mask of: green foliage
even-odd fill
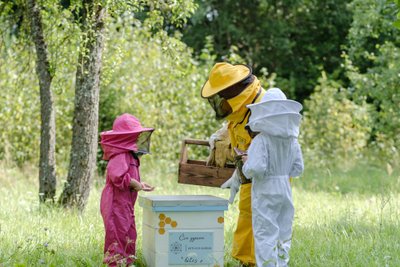
[[[393,0],[393,4],[394,2],[397,6],[397,12],[398,12],[396,16],[396,21],[393,22],[393,25],[398,28],[400,29],[400,0]]]
[[[38,92],[38,87],[33,86],[35,79],[29,74],[34,71],[34,65],[32,61],[25,62],[21,65],[20,58],[30,58],[29,49],[26,48],[26,43],[16,38],[16,36],[24,36],[25,32],[26,26],[23,20],[23,8],[19,9],[15,7],[22,2],[1,2],[0,5],[0,103],[0,122],[2,126],[0,130],[0,134],[3,144],[0,148],[0,159],[5,159],[10,162],[16,162],[20,164],[25,161],[33,159],[37,156],[36,152],[38,147],[32,146],[32,140],[36,139],[37,135],[35,133],[40,129],[35,122],[39,117],[39,99],[34,97]],[[32,105],[26,105],[30,100]]]
[[[0,44],[8,46],[10,43],[10,37],[14,37],[23,36],[26,34],[26,27],[24,27],[24,23],[25,1],[21,0],[17,0],[13,1],[0,1],[0,33],[1,35]]]
[[[218,126],[213,113],[207,102],[200,97],[200,89],[207,78],[208,72],[211,66],[200,65],[191,59],[191,53],[184,44],[177,39],[162,35],[149,36],[145,30],[140,28],[125,27],[115,24],[110,30],[110,35],[105,54],[105,64],[103,80],[103,87],[101,91],[100,120],[100,131],[111,129],[113,120],[119,115],[126,112],[138,117],[142,124],[156,129],[152,137],[152,152],[157,156],[170,159],[178,159],[182,139],[186,137],[203,139],[209,136]],[[166,42],[170,48],[165,48]],[[169,53],[164,52],[169,49]]]
[[[151,12],[149,13],[150,17],[154,17],[155,14],[160,18],[164,18],[169,21],[170,26],[181,28],[183,24],[187,22],[187,18],[195,12],[196,6],[193,1],[181,0],[171,0],[163,1],[147,0],[143,2],[149,6],[150,11],[159,10],[159,13]]]
[[[308,101],[305,101],[306,112],[303,126],[304,136],[302,136],[307,157],[313,162],[335,165],[348,162],[349,157],[360,157],[367,145],[369,151],[374,151],[365,155],[376,161],[385,162],[389,161],[394,167],[399,161],[400,115],[398,111],[399,103],[400,43],[399,30],[392,26],[393,16],[395,8],[385,0],[378,1],[370,0],[366,1],[356,0],[349,5],[354,14],[347,42],[347,51],[342,56],[344,60],[344,74],[349,84],[346,90],[340,89],[340,85],[334,82],[323,78]]]
[[[361,157],[367,145],[370,131],[370,119],[368,111],[368,106],[364,103],[358,105],[348,99],[346,90],[336,82],[328,79],[323,72],[315,91],[305,103],[304,119],[301,128],[301,140],[303,152],[306,156],[308,164],[315,166],[340,166],[348,168],[354,163],[354,159]]]
[[[302,99],[312,92],[322,69],[326,70],[330,78],[322,78],[310,100],[305,102],[305,113],[302,137],[306,157],[324,165],[336,164],[337,158],[359,157],[365,147],[374,149],[376,157],[389,160],[394,166],[398,157],[400,121],[398,111],[399,101],[399,30],[391,25],[398,11],[393,3],[383,0],[353,1],[347,9],[347,1],[288,1],[284,3],[271,1],[249,1],[238,7],[236,1],[199,1],[199,11],[186,21],[197,6],[191,1],[131,1],[102,1],[108,6],[110,15],[107,21],[106,45],[104,54],[100,98],[99,131],[110,130],[115,117],[125,112],[133,113],[146,125],[156,128],[152,142],[153,157],[177,160],[182,139],[186,137],[206,139],[219,126],[210,107],[198,93],[215,61],[226,60],[235,63],[248,63],[253,66],[264,87],[279,86],[290,96]],[[28,161],[37,162],[39,149],[40,131],[39,94],[35,72],[33,47],[27,34],[29,26],[24,18],[24,1],[1,2],[0,33],[0,122],[4,125],[0,130],[4,146],[0,147],[0,158],[21,163]],[[80,1],[58,2],[46,0],[41,2],[45,33],[51,57],[51,69],[54,76],[52,87],[55,96],[57,143],[57,165],[67,166],[71,136],[76,64],[81,38],[76,22],[80,16]],[[190,48],[181,42],[182,38],[196,48],[196,60]],[[346,51],[341,58],[341,45],[346,42]],[[177,29],[186,25],[182,35]],[[343,68],[337,67],[344,61]]]
[[[200,89],[206,78],[212,62],[201,65],[192,59],[191,52],[180,40],[179,32],[173,37],[169,36],[163,30],[161,13],[166,12],[175,17],[173,21],[184,23],[187,16],[193,12],[195,5],[190,1],[180,1],[160,3],[156,1],[110,1],[110,9],[113,15],[120,14],[108,20],[107,42],[104,56],[99,123],[100,130],[109,130],[116,116],[124,112],[129,112],[137,116],[144,124],[157,128],[152,144],[153,152],[161,157],[177,159],[180,147],[180,142],[183,137],[204,138],[218,126],[208,105],[200,96]],[[29,26],[24,19],[19,27],[20,35],[16,38],[9,29],[15,24],[13,14],[9,16],[2,16],[0,22],[2,32],[0,65],[1,107],[0,120],[3,126],[0,133],[5,145],[0,148],[0,160],[5,158],[20,163],[27,161],[38,162],[40,128],[39,93],[34,67],[35,53],[27,35],[21,36]],[[67,165],[71,140],[71,134],[74,97],[74,84],[77,56],[79,52],[80,30],[75,22],[79,17],[79,3],[75,2],[61,8],[58,4],[44,0],[42,12],[45,34],[51,58],[51,66],[54,77],[52,88],[55,96],[57,143],[57,161],[63,172]],[[148,18],[141,23],[130,12],[146,9],[151,6]],[[118,12],[122,6],[126,7],[126,12]],[[206,50],[203,56],[213,58]],[[23,10],[23,6],[19,5],[16,10]],[[7,10],[13,10],[12,6]]]
[[[76,67],[78,58],[80,37],[80,30],[77,24],[73,23],[74,15],[73,10],[69,9],[61,9],[59,5],[47,3],[46,8],[42,12],[43,20],[48,23],[44,23],[46,36],[45,34],[48,45],[51,65],[54,76],[52,83],[52,88],[56,113],[56,140],[57,164],[62,168],[68,165],[69,156],[72,134],[72,120],[74,104],[75,81]],[[55,21],[59,22],[55,26],[48,22]]]
[[[4,45],[0,46],[0,82],[1,92],[0,105],[1,109],[0,118],[2,125],[8,125],[0,130],[0,134],[6,145],[0,148],[0,158],[6,158],[21,164],[25,161],[38,162],[40,134],[40,103],[39,88],[35,68],[36,53],[28,35],[29,21],[24,20],[19,24],[18,37],[10,31],[10,23],[14,17],[12,13],[4,17],[9,22],[1,21],[0,25],[2,32],[0,43]],[[51,70],[54,76],[52,84],[56,109],[57,161],[63,165],[68,157],[71,133],[73,101],[73,82],[75,74],[76,48],[79,31],[76,26],[68,21],[72,15],[68,10],[61,10],[54,3],[43,10],[42,15],[44,21],[49,22],[55,20],[59,23],[55,25],[45,22],[44,31],[50,54],[50,60]],[[24,9],[21,4],[17,10]]]
[[[367,72],[367,69],[374,64],[374,55],[379,53],[379,47],[386,42],[392,42],[398,45],[400,43],[399,30],[393,27],[392,24],[395,8],[389,4],[387,0],[368,0],[364,1],[360,0],[356,0],[351,3],[350,8],[354,9],[353,21],[348,36],[348,45],[347,49],[349,57],[353,64],[359,68],[360,72]]]
[[[16,162],[20,164],[26,161],[33,160],[38,157],[38,145],[40,129],[40,119],[39,90],[34,75],[30,75],[34,72],[34,61],[22,63],[21,65],[20,58],[30,58],[29,50],[23,50],[20,45],[18,49],[8,50],[2,50],[0,61],[0,78],[0,123],[2,126],[0,132],[0,137],[3,144],[0,148],[0,158]]]
[[[341,61],[340,55],[341,45],[345,43],[346,37],[351,21],[351,11],[347,7],[348,1],[327,0],[319,1],[312,0],[292,1],[273,1],[269,0],[257,1],[244,1],[240,2],[231,0],[225,1],[205,0],[207,1],[198,1],[199,7],[185,28],[183,40],[198,52],[203,48],[206,36],[214,37],[215,50],[219,61],[229,54],[232,46],[238,47],[237,53],[249,64],[253,66],[255,73],[259,76],[262,69],[266,68],[268,72],[277,74],[276,85],[290,93],[290,97],[303,100],[312,92],[322,69],[330,73],[335,73],[340,78],[339,68]]]
[[[365,99],[373,105],[370,113],[373,120],[371,124],[372,128],[371,145],[377,152],[378,157],[384,161],[389,160],[394,166],[399,162],[400,132],[400,114],[398,111],[400,104],[400,35],[400,31],[392,26],[394,7],[385,1],[375,1],[371,0],[367,2],[357,0],[352,3],[355,10],[353,23],[349,36],[349,44],[348,55],[345,55],[345,64],[347,71],[347,75],[351,82],[354,91],[353,98],[357,101],[362,101]]]

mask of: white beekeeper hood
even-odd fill
[[[251,115],[247,124],[253,132],[260,132],[275,136],[286,137],[298,137],[299,133],[299,127],[301,119],[300,111],[302,110],[302,106],[300,103],[293,100],[288,100],[283,92],[278,88],[272,88],[267,90],[261,101],[259,103],[248,105],[247,106],[251,111]]]

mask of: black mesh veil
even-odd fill
[[[146,131],[141,133],[140,134],[136,142],[137,147],[138,151],[136,152],[139,152],[143,154],[147,154],[150,153],[150,138],[153,132],[154,131]]]

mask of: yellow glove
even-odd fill
[[[231,161],[233,160],[231,151],[229,139],[223,139],[225,140],[220,140],[215,142],[215,162],[217,167],[224,167],[227,161]]]
[[[212,149],[211,148],[210,153],[207,159],[206,166],[214,166],[216,165],[215,158],[215,149],[216,148]]]
[[[224,167],[227,161],[233,160],[232,154],[230,147],[229,135],[227,125],[225,123],[222,127],[213,134],[211,136],[209,139],[210,148],[210,152],[209,156],[207,160],[207,166],[211,166]]]

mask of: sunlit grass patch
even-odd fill
[[[400,250],[400,227],[398,219],[400,215],[400,196],[397,188],[392,187],[397,181],[396,173],[388,178],[383,172],[371,173],[371,177],[366,179],[365,175],[371,170],[348,172],[332,172],[329,176],[321,170],[317,180],[306,172],[304,177],[293,182],[293,192],[295,208],[294,230],[291,253],[291,266],[400,266],[398,254]],[[49,205],[39,205],[38,200],[37,171],[33,168],[23,169],[4,167],[0,175],[0,266],[102,266],[104,237],[104,230],[99,208],[100,196],[105,177],[97,177],[91,190],[88,206],[83,214]],[[207,194],[228,198],[229,191],[216,188],[177,184],[177,164],[143,158],[141,170],[142,179],[156,186],[156,191],[150,194],[164,195]],[[238,198],[225,214],[225,266],[236,266],[237,262],[230,257],[233,236],[238,214]],[[142,253],[142,208],[136,203],[135,213],[138,233],[136,266],[145,266]],[[336,182],[341,189],[346,186],[350,189],[345,192],[333,188],[335,177],[339,177]],[[373,190],[364,183],[369,179],[379,187]],[[392,179],[389,185],[375,179]],[[60,184],[58,194],[62,189]]]
[[[294,190],[296,211],[292,248],[291,252],[292,266],[400,266],[400,260],[397,255],[400,247],[399,239],[400,231],[398,217],[400,213],[400,194],[362,196],[355,194],[342,195],[323,192],[309,192],[301,190]]]
[[[386,191],[388,191],[400,193],[400,175],[397,169],[389,175],[386,167],[377,166],[366,163],[362,163],[349,170],[345,170],[338,167],[334,169],[325,168],[317,169],[312,167],[306,168],[306,169],[300,180],[296,180],[296,186],[311,191],[318,191],[335,192],[343,194],[352,193],[367,194],[379,194]]]
[[[97,266],[101,265],[102,238],[103,232],[102,223],[99,214],[91,205],[82,216],[73,210],[65,210],[61,208],[38,204],[37,190],[33,185],[28,186],[21,178],[14,181],[11,188],[2,188],[1,196],[0,229],[0,265],[7,266]],[[92,194],[95,199],[99,193],[93,189]]]

